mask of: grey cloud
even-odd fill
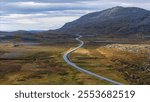
[[[60,3],[66,3],[70,2],[69,3],[74,2],[78,2],[85,1],[83,2],[90,1],[94,1],[92,2],[99,1],[105,2],[103,1],[110,2],[114,2],[118,1],[121,2],[134,3],[145,3],[150,2],[150,0],[0,0],[0,2],[32,2],[30,1],[37,2],[44,2],[55,3],[59,2]]]
[[[66,3],[70,2],[68,3],[75,2],[86,1],[90,1],[92,0],[0,0],[0,2],[32,2],[30,1],[37,2],[44,2],[55,3],[59,2],[57,3]],[[92,1],[97,1],[98,0],[94,0]]]
[[[36,13],[48,11],[58,11],[63,10],[61,11],[66,10],[84,10],[93,9],[87,6],[84,6],[81,4],[82,5],[78,4],[72,4],[74,3],[67,4],[69,3],[65,4],[67,3],[59,4],[61,3],[56,4],[44,3],[40,5],[40,4],[39,2],[37,6],[35,2],[35,6],[33,1],[33,5],[27,5],[29,4],[22,5],[15,3],[5,3],[2,5],[0,5],[1,6],[1,10],[4,11],[0,14],[3,14],[8,13],[6,14],[15,13],[22,13],[26,14],[31,13]]]
[[[117,1],[121,2],[132,3],[150,3],[150,0],[116,0]],[[115,1],[115,0],[113,0],[111,1]]]

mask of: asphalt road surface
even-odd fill
[[[70,61],[69,56],[69,55],[79,48],[83,46],[84,44],[85,43],[81,40],[79,39],[83,36],[79,35],[78,36],[76,39],[79,43],[80,42],[79,46],[76,47],[70,50],[64,54],[63,58],[66,62],[67,63],[75,69],[81,72],[94,76],[99,79],[102,80],[104,80],[111,83],[115,85],[122,85],[124,84],[111,79],[105,77],[94,73],[90,71],[86,70],[85,69],[78,66],[74,63]]]

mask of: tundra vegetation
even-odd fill
[[[73,36],[68,35],[52,34],[45,34],[44,36],[39,34],[40,35],[30,35],[30,38],[36,39],[35,40],[37,44],[34,44],[30,42],[23,39],[24,35],[20,36],[16,35],[18,37],[12,37],[14,38],[6,42],[1,42],[0,47],[0,84],[17,85],[34,85],[38,84],[38,85],[42,84],[47,85],[60,85],[67,84],[71,85],[78,84],[80,85],[85,84],[110,84],[104,81],[100,80],[99,80],[91,76],[77,71],[72,68],[65,63],[62,57],[65,52],[71,48],[71,47],[76,46],[77,42],[75,41]]]
[[[78,45],[78,43],[75,39],[76,36],[64,34],[51,34],[47,33],[45,34],[28,35],[33,42],[24,38],[24,35],[16,35],[10,39],[2,39],[6,41],[0,42],[0,84],[5,84],[20,85],[24,84],[31,85],[39,84],[50,85],[50,84],[57,85],[61,85],[65,84],[74,85],[91,84],[89,85],[111,84],[107,82],[96,78],[89,75],[79,72],[72,68],[64,62],[63,58],[63,54],[70,49]],[[85,36],[84,35],[82,39],[85,43],[84,47],[79,49],[73,53],[72,53],[70,57],[71,61],[82,67],[95,73],[126,84],[150,84],[150,77],[149,73],[150,69],[149,54],[148,50],[149,48],[148,44],[150,44],[149,40],[141,40],[125,39],[106,37],[102,37],[98,35],[90,36]],[[138,51],[138,49],[139,48],[142,50]]]
[[[82,39],[86,42],[84,47],[78,50],[74,53],[71,56],[72,61],[76,63],[80,66],[86,69],[96,73],[102,75],[111,79],[113,79],[126,84],[150,84],[150,43],[148,39],[147,40],[141,39],[135,38],[137,39],[129,38],[128,39],[122,38],[100,37],[99,35],[88,38],[90,37],[85,37]]]

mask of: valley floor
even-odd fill
[[[131,38],[131,41],[126,42],[126,40],[124,39],[119,39],[121,40],[119,41],[113,39],[111,39],[111,41],[107,39],[107,43],[106,41],[102,41],[104,38],[93,37],[93,38],[86,37],[82,39],[86,42],[86,43],[84,47],[78,50],[74,53],[73,53],[71,58],[73,62],[78,63],[76,64],[83,68],[84,68],[98,74],[123,83],[128,84],[150,84],[150,45],[149,41],[143,42],[138,41],[134,42]],[[98,39],[99,39],[99,43],[94,41]]]
[[[59,35],[45,35],[45,37],[38,35],[37,37],[44,38],[37,43],[39,44],[22,44],[20,45],[13,42],[0,43],[0,84],[14,85],[25,85],[23,84],[32,85],[39,84],[50,85],[67,85],[65,84],[74,85],[100,85],[111,84],[104,81],[83,73],[77,71],[70,67],[63,59],[63,54],[70,49],[78,45],[78,42],[75,41],[75,36],[69,36]],[[128,41],[127,45],[122,42],[118,43],[118,39],[110,41],[106,41],[105,38],[95,37],[83,37],[82,40],[85,41],[85,46],[71,54],[70,60],[75,63],[81,67],[91,71],[95,73],[109,78],[125,84],[150,84],[150,65],[149,46],[149,42],[134,42]]]
[[[62,41],[55,43],[55,38],[54,41],[50,40],[47,40],[50,42],[40,42],[43,44],[29,45],[17,45],[17,47],[15,42],[15,44],[10,42],[8,43],[1,43],[0,46],[0,84],[5,85],[65,85],[67,84],[72,85],[93,84],[108,84],[107,82],[101,81],[89,75],[82,73],[79,72],[73,69],[68,65],[66,63],[63,59],[63,54],[73,46],[76,46],[76,41],[75,43],[74,38],[70,38],[65,41],[63,40],[61,44],[60,42]],[[64,36],[58,38],[63,39]],[[67,43],[70,42],[72,43]]]

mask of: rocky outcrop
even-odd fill
[[[115,48],[120,50],[125,51],[136,53],[150,53],[150,45],[142,44],[138,45],[124,44],[109,44],[111,45],[106,45],[105,48]]]

